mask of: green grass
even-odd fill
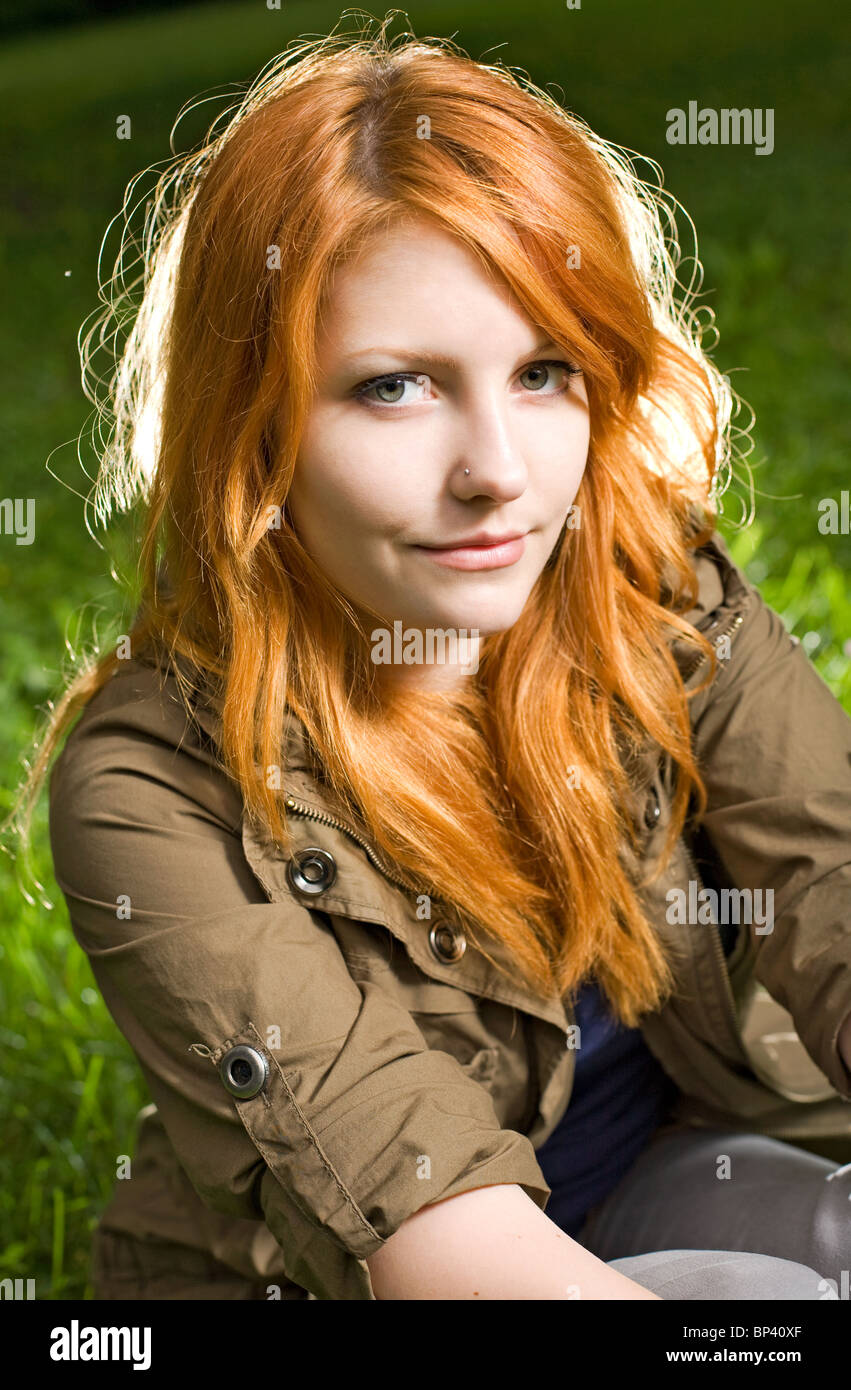
[[[835,7],[778,7],[769,1],[636,7],[633,0],[596,0],[576,12],[551,2],[529,11],[505,1],[412,5],[408,12],[416,34],[452,36],[475,57],[521,67],[606,137],[660,160],[669,187],[697,223],[707,296],[722,333],[715,359],[754,408],[756,521],[736,535],[745,476],[725,500],[724,529],[735,556],[808,649],[821,674],[851,714],[851,662],[842,647],[851,637],[851,537],[819,535],[817,501],[849,487],[848,247],[841,210],[849,205],[843,55],[851,17]],[[97,252],[130,177],[168,155],[171,124],[186,99],[247,79],[297,34],[329,32],[341,11],[327,4],[286,4],[279,12],[250,1],[116,22],[10,42],[0,58],[5,117],[0,139],[8,175],[0,238],[6,309],[0,336],[4,410],[2,495],[36,499],[37,542],[28,548],[0,536],[4,655],[0,681],[2,814],[8,810],[40,708],[56,693],[67,639],[73,647],[119,627],[127,606],[110,578],[108,558],[84,528],[81,496],[89,491],[94,460],[74,444],[90,410],[80,391],[76,330],[95,305]],[[134,1057],[105,1010],[51,874],[44,796],[35,821],[34,869],[53,908],[25,899],[7,861],[0,885],[0,1045],[4,1050],[0,1079],[0,1275],[35,1277],[37,1298],[87,1297],[90,1231],[112,1188],[117,1155],[132,1151],[135,1113],[148,1099]],[[769,158],[741,148],[671,147],[665,143],[665,110],[693,99],[710,106],[775,108],[775,149]],[[205,106],[181,127],[178,149],[201,137],[216,108]],[[132,140],[115,139],[116,117],[132,117]],[[120,571],[131,573],[129,543],[121,531]],[[106,265],[118,249],[112,232]]]

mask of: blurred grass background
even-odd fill
[[[409,5],[414,33],[451,37],[475,58],[521,67],[605,137],[660,161],[668,187],[695,219],[704,269],[704,301],[715,309],[721,338],[713,357],[754,410],[755,521],[735,532],[750,506],[745,472],[725,497],[722,527],[735,557],[803,643],[828,685],[851,714],[851,536],[819,534],[818,501],[850,487],[847,207],[851,204],[846,143],[850,13],[825,4],[778,7],[774,1],[635,5],[635,0],[588,0],[580,10],[543,0],[531,11],[503,0]],[[109,559],[84,528],[83,499],[91,487],[95,459],[75,442],[91,411],[81,392],[76,330],[96,305],[97,250],[131,176],[168,156],[170,128],[185,100],[246,81],[296,35],[328,33],[340,19],[340,7],[292,2],[272,11],[259,0],[244,0],[48,29],[7,40],[0,62],[4,114],[0,137],[6,175],[0,234],[5,309],[0,336],[3,369],[2,496],[36,499],[37,531],[31,547],[0,535],[0,591],[4,656],[0,678],[0,753],[5,816],[46,701],[57,696],[66,650],[119,631],[133,609],[109,576]],[[35,1277],[37,1298],[88,1298],[90,1231],[111,1192],[117,1155],[132,1152],[135,1114],[149,1099],[133,1056],[105,1010],[51,874],[44,793],[35,819],[33,866],[53,909],[25,897],[10,859],[0,859],[0,1131],[0,1276]],[[775,151],[758,157],[750,147],[667,146],[665,111],[693,99],[706,106],[775,109]],[[182,151],[200,139],[221,104],[213,102],[180,124],[176,147]],[[132,581],[130,526],[124,521],[110,550],[126,557],[120,572]],[[116,139],[116,118],[131,115],[132,139]],[[114,231],[107,243],[103,268],[110,273],[118,242]]]

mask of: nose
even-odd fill
[[[495,391],[479,393],[469,399],[460,415],[458,444],[452,455],[451,479],[453,493],[463,501],[482,495],[502,503],[521,496],[528,486],[528,470],[518,441],[512,428],[507,407]]]

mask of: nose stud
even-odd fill
[[[465,475],[469,475],[470,471],[470,469],[469,468],[465,468],[464,473],[465,471]]]

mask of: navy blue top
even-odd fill
[[[645,1044],[639,1028],[627,1029],[611,1014],[606,998],[593,981],[581,987],[575,1007],[575,1021],[580,1027],[580,1044],[575,1053],[575,1079],[567,1111],[548,1140],[535,1153],[551,1192],[545,1214],[570,1236],[577,1238],[590,1207],[601,1201],[615,1186],[645,1146],[653,1130],[661,1123],[678,1089]]]

